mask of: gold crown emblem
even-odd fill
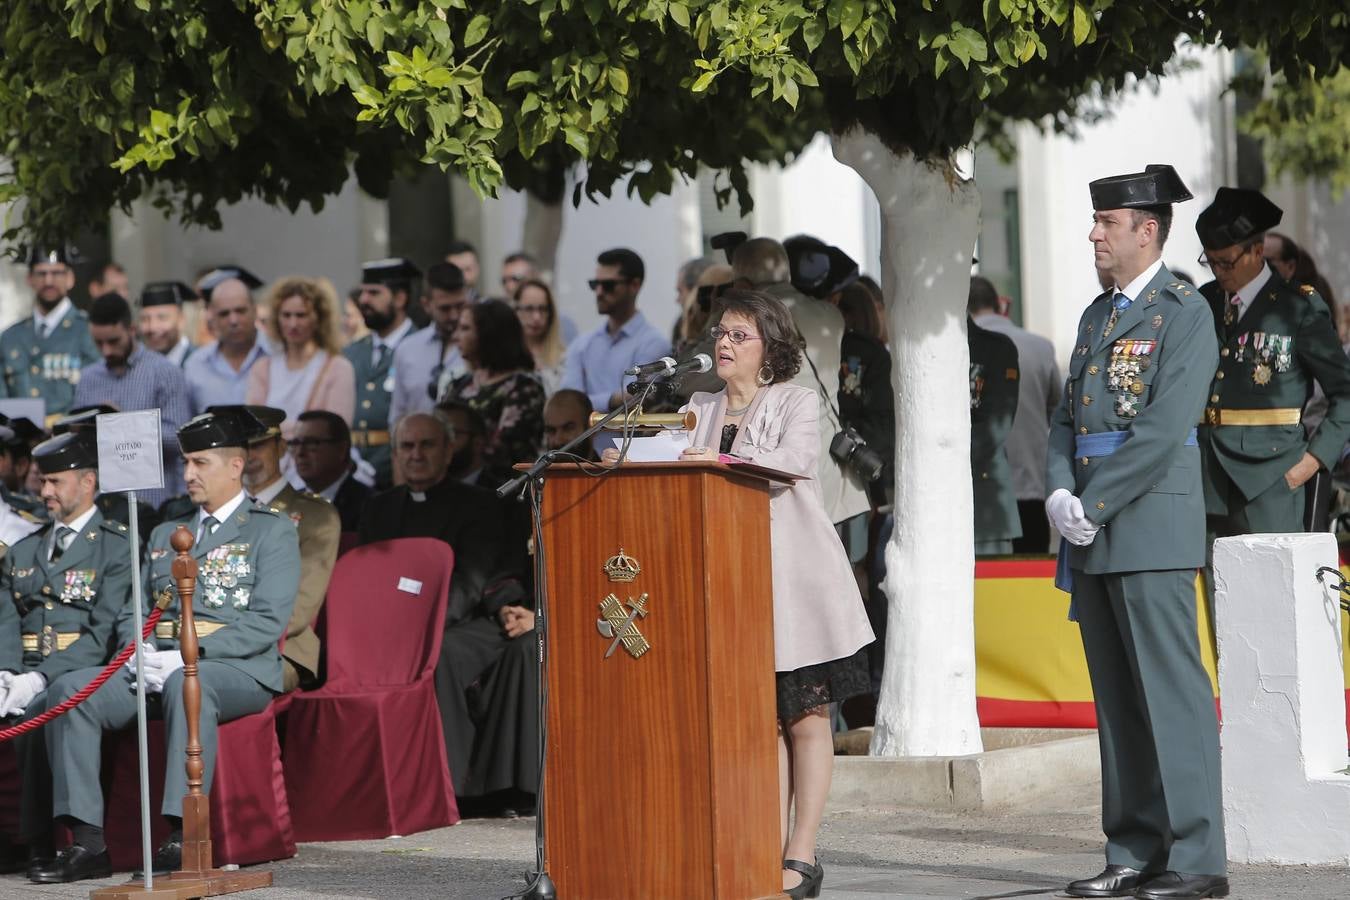
[[[641,567],[637,560],[625,554],[621,547],[618,554],[609,558],[604,565],[604,571],[611,582],[633,582],[641,571]]]

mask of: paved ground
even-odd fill
[[[849,812],[829,816],[822,834],[821,859],[826,869],[825,898],[836,900],[999,900],[1022,897],[1055,897],[1067,879],[1097,872],[1101,862],[1094,788],[1075,789],[1037,807],[1010,814],[979,815],[903,810]],[[518,890],[533,858],[533,820],[503,821],[471,820],[453,828],[385,841],[302,845],[298,857],[274,865],[276,887],[246,896],[259,900],[444,900],[493,900]],[[1350,870],[1242,866],[1233,872],[1234,900],[1342,900],[1350,895]],[[40,898],[85,898],[94,883],[66,886],[39,886],[13,877],[0,879],[0,897],[33,900]]]

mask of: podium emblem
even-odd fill
[[[597,621],[597,629],[603,637],[613,639],[604,658],[610,658],[621,643],[634,660],[650,650],[650,645],[637,626],[636,620],[648,616],[648,594],[643,593],[637,599],[629,598],[625,604],[612,592],[600,604],[601,617]]]
[[[628,583],[633,581],[641,571],[641,567],[637,560],[627,555],[621,547],[616,555],[609,558],[604,564],[604,570],[608,579],[612,582]]]

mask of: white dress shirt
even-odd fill
[[[91,504],[88,510],[68,523],[57,521],[52,529],[50,538],[47,544],[47,557],[48,561],[52,560],[57,538],[62,526],[71,529],[71,533],[67,538],[62,548],[63,552],[69,549],[70,545],[79,535],[97,511],[97,507]]]
[[[217,523],[222,524],[243,504],[247,501],[247,493],[241,490],[234,498],[217,508],[215,512],[209,514],[204,507],[200,507],[197,519],[196,543],[200,544],[205,536],[203,532],[204,520],[209,516],[215,519]]]

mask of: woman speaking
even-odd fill
[[[833,742],[828,705],[870,690],[865,648],[874,639],[851,567],[827,513],[815,474],[820,447],[817,392],[787,383],[802,366],[801,340],[788,310],[776,297],[757,291],[732,290],[720,298],[721,321],[714,329],[716,372],[727,383],[723,392],[693,394],[687,407],[697,413],[697,426],[683,459],[718,459],[719,452],[797,476],[796,484],[773,486],[770,504],[777,711],[779,725],[780,812],[784,854],[783,889],[792,898],[813,898],[819,896],[823,875],[814,851],[832,774]]]

